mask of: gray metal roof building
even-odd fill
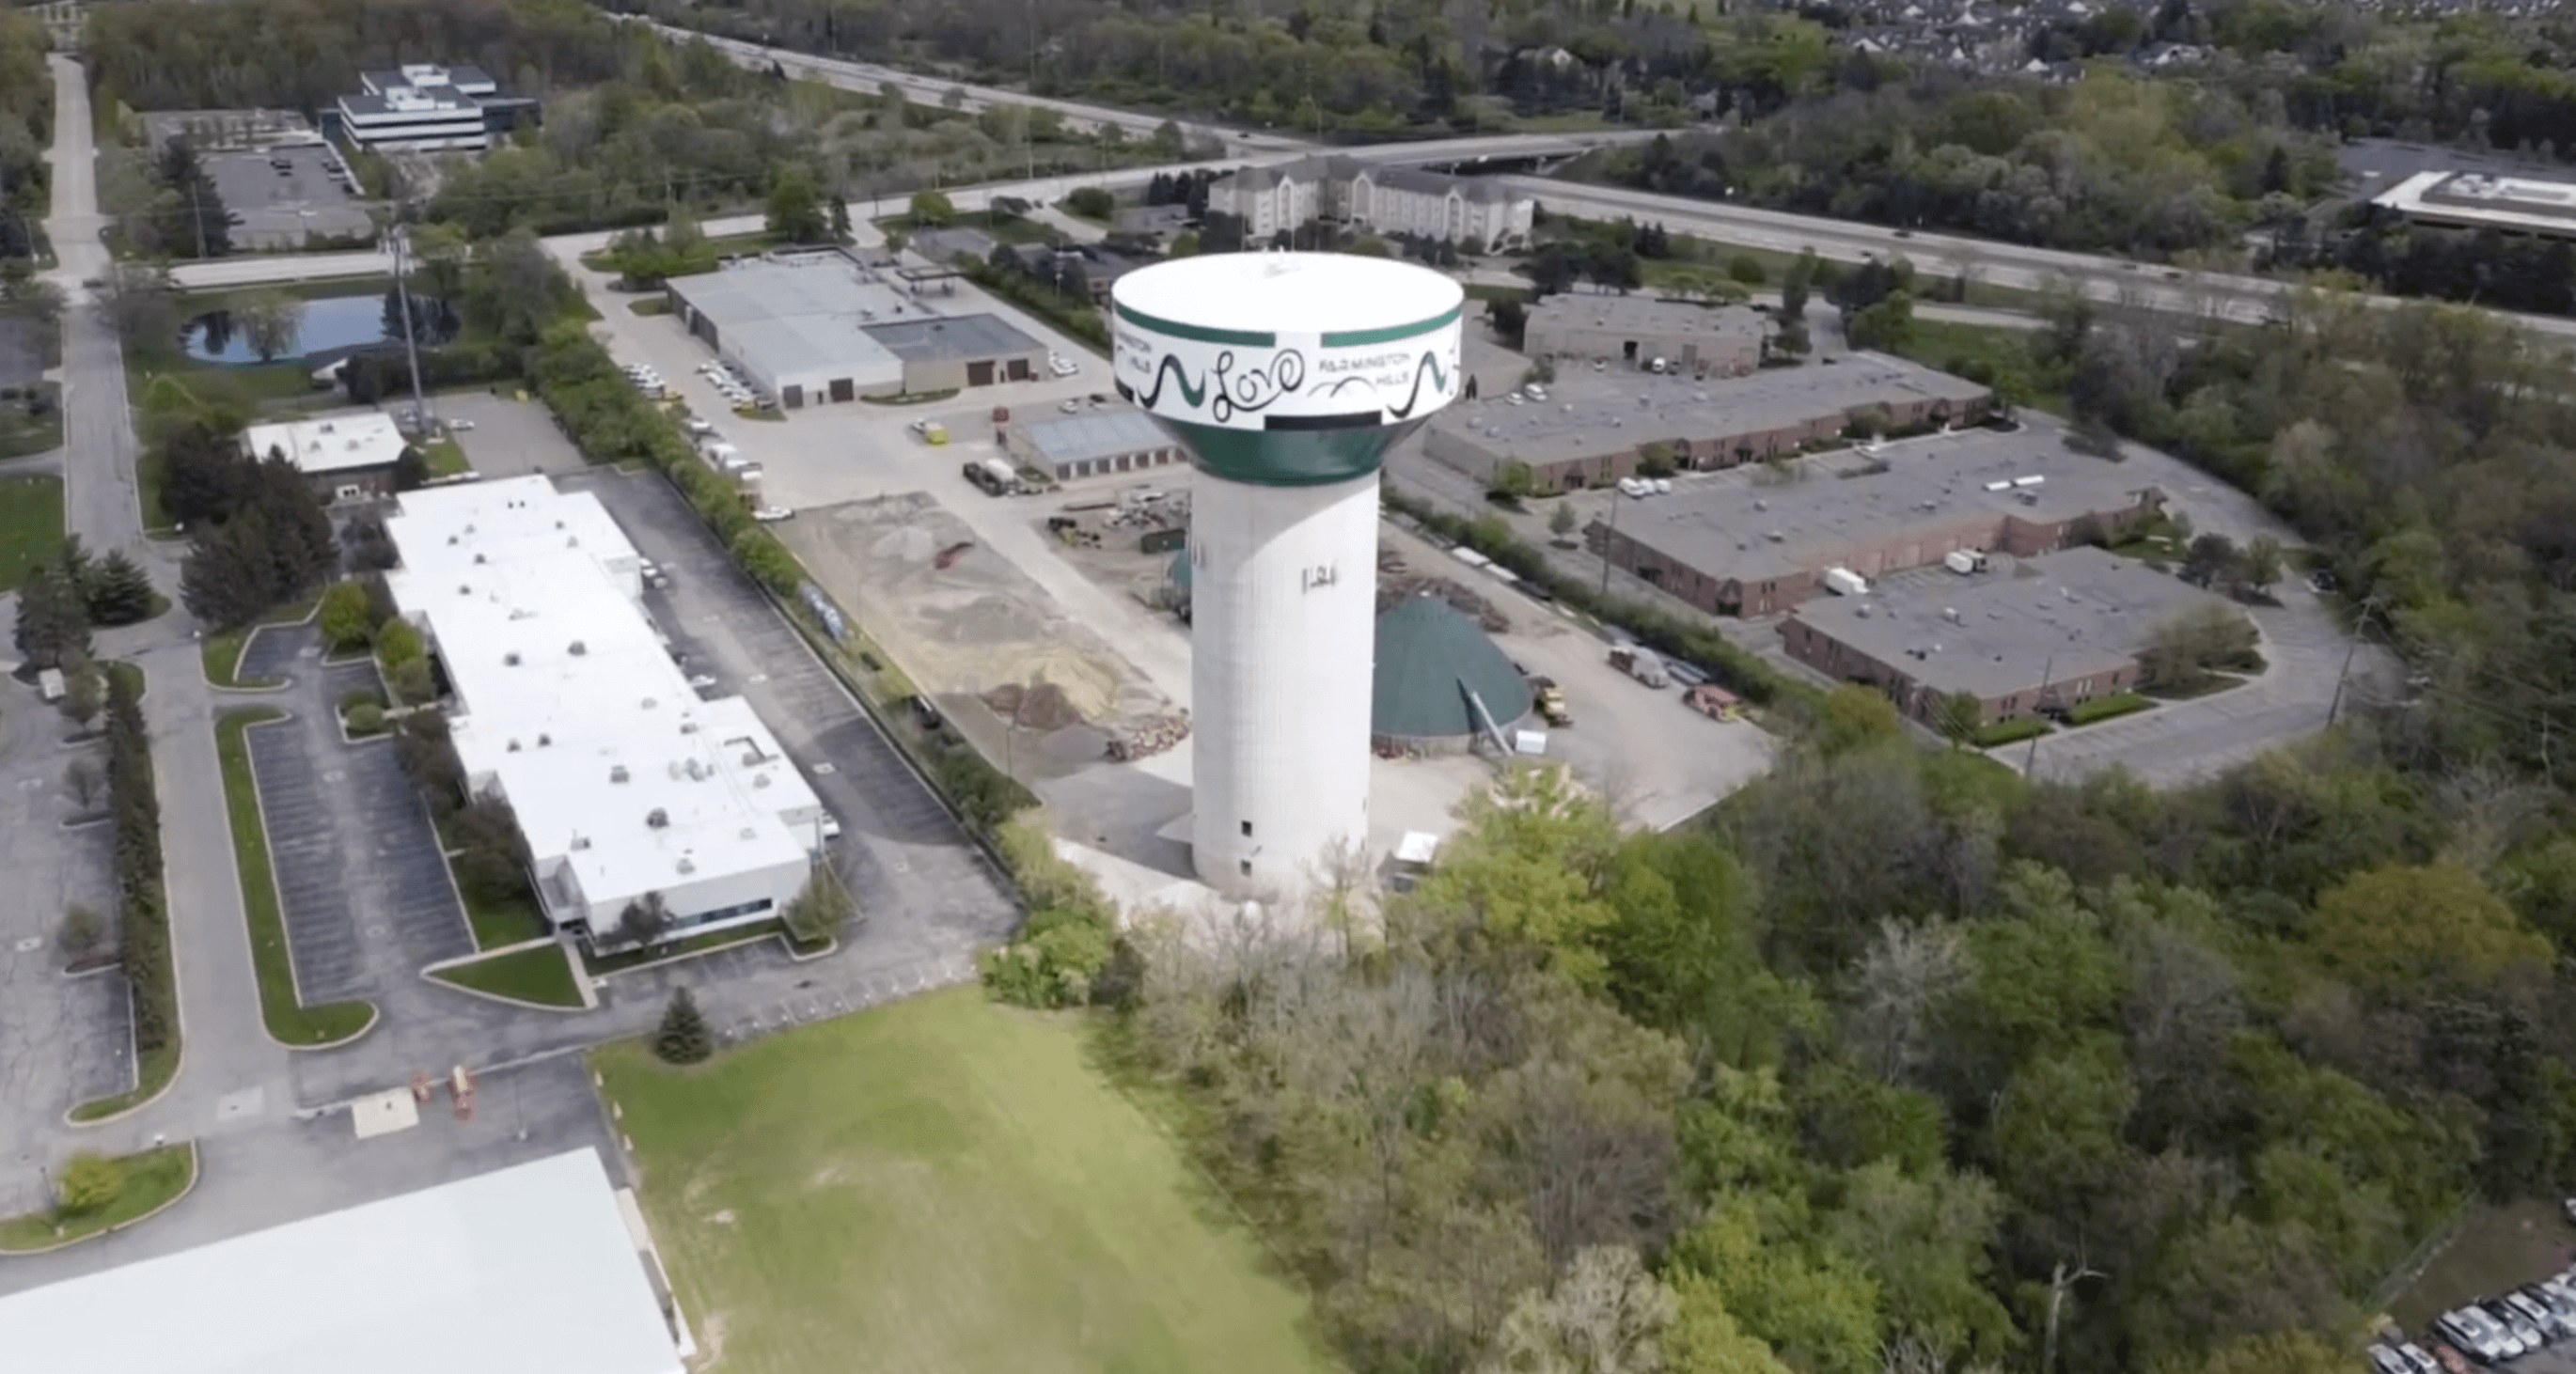
[[[789,407],[902,391],[904,362],[862,326],[922,311],[923,307],[889,285],[862,280],[853,264],[835,254],[816,254],[787,260],[741,263],[716,272],[672,279],[666,284],[675,314],[688,330],[746,373],[754,384]]]
[[[2093,527],[2110,534],[2160,507],[2162,491],[2118,463],[2069,450],[2058,430],[2032,428],[2006,433],[1975,429],[1817,456],[1779,473],[1748,468],[1685,480],[1673,494],[1617,504],[1615,529],[1597,521],[1588,533],[1598,547],[1607,543],[1612,561],[1715,613],[1753,615],[1787,609],[1812,593],[1826,569],[1843,566],[1866,577],[1940,562],[1952,550],[1982,550],[2033,556],[2079,541]]]
[[[1375,737],[1419,744],[1465,743],[1483,728],[1468,700],[1471,691],[1498,729],[1508,729],[1529,712],[1532,696],[1527,683],[1505,655],[1467,616],[1438,597],[1426,594],[1405,599],[1382,614],[1377,620],[1371,732]]]
[[[1778,627],[1792,655],[1837,678],[1866,680],[1888,688],[1908,712],[1931,721],[1941,698],[1964,692],[1984,702],[1988,719],[2029,713],[2046,700],[2063,706],[2129,689],[2138,680],[2138,657],[2160,626],[2199,606],[2228,606],[2223,599],[2142,563],[2085,546],[2027,560],[1999,560],[1991,571],[1965,577],[1947,574],[1886,585],[1863,597],[1825,597],[1808,602]]]
[[[1705,380],[1631,372],[1598,374],[1570,371],[1544,403],[1514,404],[1502,396],[1453,405],[1434,415],[1425,427],[1426,455],[1488,481],[1502,463],[1525,464],[1540,488],[1551,490],[1632,473],[1641,448],[1664,443],[1685,468],[1708,469],[1795,452],[1806,442],[1839,434],[1856,413],[1882,406],[1899,426],[1979,417],[1992,404],[1991,388],[1893,357],[1857,352],[1832,365],[1815,364]]]
[[[1528,308],[1524,351],[1533,357],[1570,357],[1645,363],[1659,357],[1686,371],[1744,376],[1759,365],[1768,318],[1744,306],[1714,307],[1641,295],[1566,293],[1543,297]]]
[[[1182,461],[1185,455],[1172,437],[1144,413],[1122,405],[1116,408],[1040,420],[1010,427],[1003,446],[1024,465],[1036,467],[1062,481],[1093,476],[1146,470]]]

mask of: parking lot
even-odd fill
[[[40,1206],[36,1168],[50,1160],[52,1148],[44,1132],[75,1104],[131,1086],[130,1026],[122,977],[111,971],[74,978],[63,975],[67,960],[56,942],[63,914],[76,903],[113,918],[110,858],[112,827],[104,822],[66,830],[63,823],[82,810],[65,780],[66,769],[77,760],[101,775],[90,807],[104,809],[103,752],[97,745],[70,747],[60,741],[68,724],[26,685],[0,677],[0,872],[7,875],[8,900],[0,901],[0,1107],[0,1178],[26,1180],[23,1190],[0,1182],[0,1216],[17,1215]],[[103,932],[99,948],[113,949],[113,935]]]
[[[373,997],[389,986],[408,982],[426,964],[471,953],[475,947],[423,803],[401,769],[389,741],[343,743],[336,720],[336,701],[351,688],[377,685],[373,670],[364,664],[334,669],[321,668],[314,630],[301,626],[258,634],[254,671],[293,673],[293,686],[273,699],[291,718],[247,731],[300,993],[306,1003]]]
[[[557,426],[542,402],[518,400],[482,392],[451,392],[432,398],[431,411],[450,426],[453,438],[465,454],[470,468],[484,481],[539,474],[576,472],[586,466],[581,454]]]
[[[335,150],[320,142],[204,155],[203,163],[225,208],[239,219],[231,226],[230,239],[235,251],[277,251],[301,248],[310,237],[373,236],[374,223],[338,169],[345,167]]]

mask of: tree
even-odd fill
[[[270,289],[253,292],[239,299],[231,306],[237,328],[262,362],[270,362],[294,349],[306,311],[305,302],[281,290]]]
[[[122,1167],[118,1162],[84,1151],[74,1154],[57,1174],[56,1185],[61,1212],[76,1216],[94,1213],[112,1204],[123,1192],[126,1178]]]
[[[948,225],[955,217],[956,213],[952,200],[943,192],[933,188],[914,192],[909,204],[911,221],[917,226],[924,225],[934,227]]]
[[[98,563],[86,587],[87,610],[93,625],[112,627],[139,623],[151,615],[155,594],[147,573],[122,551],[112,551]]]
[[[1910,292],[1895,290],[1850,316],[1846,324],[1846,335],[1853,347],[1899,352],[1912,345],[1915,337],[1914,302]]]
[[[768,199],[767,230],[789,244],[823,243],[830,237],[830,224],[812,174],[802,167],[792,166],[782,170],[774,180]]]
[[[213,258],[229,253],[229,215],[212,180],[191,146],[184,139],[173,138],[164,146],[154,166],[162,193],[155,198],[150,219],[150,230],[162,255]]]
[[[2427,986],[2466,993],[2483,989],[2516,965],[2545,970],[2553,958],[2551,948],[2472,872],[2454,865],[2387,865],[2345,880],[2319,898],[2310,925],[2310,944],[2322,965],[2365,990],[2388,991]]]
[[[365,645],[371,638],[374,630],[370,600],[364,586],[353,580],[335,583],[325,593],[319,605],[318,623],[326,645],[336,650]]]
[[[1094,186],[1076,188],[1065,200],[1069,211],[1079,216],[1097,220],[1107,220],[1116,213],[1116,198],[1106,189]]]
[[[1749,286],[1759,286],[1766,282],[1767,274],[1760,261],[1749,253],[1738,253],[1728,263],[1728,275],[1733,281]]]
[[[65,694],[59,706],[63,715],[84,730],[104,706],[105,688],[103,675],[94,664],[84,663],[66,673]]]
[[[2231,581],[2240,564],[2240,554],[2234,542],[2225,535],[2205,532],[2192,540],[2178,574],[2184,580],[2203,587],[2218,586]]]
[[[1665,1367],[1663,1340],[1679,1313],[1677,1296],[1645,1269],[1634,1251],[1623,1246],[1596,1246],[1578,1252],[1550,1291],[1524,1293],[1504,1320],[1485,1359],[1479,1365],[1480,1374],[1659,1374]]]
[[[2246,664],[2259,639],[2253,625],[2240,613],[2224,605],[2206,604],[2186,611],[2154,629],[2147,647],[2139,653],[2143,685],[2167,690],[2186,690],[2207,681],[2214,671]]]
[[[2276,538],[2268,534],[2257,536],[2246,545],[2241,558],[2238,576],[2245,587],[2257,595],[2267,595],[2271,587],[2279,582],[2284,570],[2284,556],[2282,546]]]
[[[1994,1243],[2004,1204],[1993,1184],[1982,1175],[1954,1172],[1936,1162],[1922,1174],[1908,1176],[1895,1161],[1881,1160],[1858,1169],[1847,1181],[1843,1204],[1825,1219],[1826,1235],[1842,1252],[1853,1255],[1877,1281],[1890,1329],[1921,1339],[1945,1360],[1970,1354],[1996,1360],[2013,1342],[2012,1317],[1988,1288],[1989,1249]]]
[[[95,950],[105,935],[104,923],[98,912],[86,905],[74,904],[66,910],[57,935],[57,947],[66,955],[76,960],[87,956]]]
[[[630,943],[640,948],[656,943],[669,928],[672,918],[664,898],[659,892],[648,892],[624,908],[617,924],[618,933]]]
[[[1832,689],[1823,699],[1808,740],[1822,756],[1834,757],[1866,746],[1903,737],[1901,719],[1885,694],[1867,686],[1849,684]]]
[[[134,263],[120,263],[110,269],[99,292],[106,320],[118,335],[129,343],[145,341],[165,346],[168,339],[175,337],[183,321],[179,317],[176,286],[166,267]]]
[[[682,987],[674,991],[652,1042],[653,1053],[665,1062],[677,1065],[698,1064],[711,1057],[714,1049],[713,1035],[688,988]]]
[[[1570,503],[1558,501],[1550,515],[1548,525],[1550,531],[1559,541],[1570,537],[1580,521]]]
[[[803,890],[787,909],[784,920],[789,931],[799,940],[814,943],[833,938],[855,913],[855,900],[828,864],[818,863]]]
[[[31,571],[19,590],[13,641],[22,660],[36,669],[65,668],[88,658],[91,649],[90,628],[87,609],[80,594],[57,565],[49,563]]]

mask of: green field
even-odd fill
[[[0,593],[16,588],[31,568],[51,555],[61,545],[64,527],[63,490],[61,479],[51,476],[0,477]]]
[[[733,1374],[944,1374],[961,1370],[1146,1374],[1321,1374],[1336,1367],[1310,1344],[1301,1296],[1264,1270],[1260,1249],[1198,1182],[1172,1141],[1091,1066],[1081,1021],[1003,1009],[961,988],[783,1034],[687,1071],[664,1068],[633,1042],[594,1056],[641,1164],[641,1197],[689,1322]]]

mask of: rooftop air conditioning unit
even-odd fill
[[[677,861],[677,871],[684,875],[695,873],[695,864],[691,858],[684,856]]]
[[[504,655],[504,666],[519,666],[521,662],[521,656],[516,652],[509,652]]]
[[[587,837],[577,834],[572,837],[570,848],[576,851],[588,850],[591,846],[591,842]]]
[[[610,771],[610,781],[614,784],[623,784],[629,781],[630,776],[628,768],[623,765],[614,765]]]
[[[584,641],[576,640],[570,643],[568,651],[572,656],[582,656],[586,654],[586,645]]]
[[[550,734],[542,733],[537,738],[537,746],[541,748],[549,746],[551,742]]]
[[[657,807],[648,812],[646,823],[649,828],[656,829],[667,828],[669,821],[666,809]]]

